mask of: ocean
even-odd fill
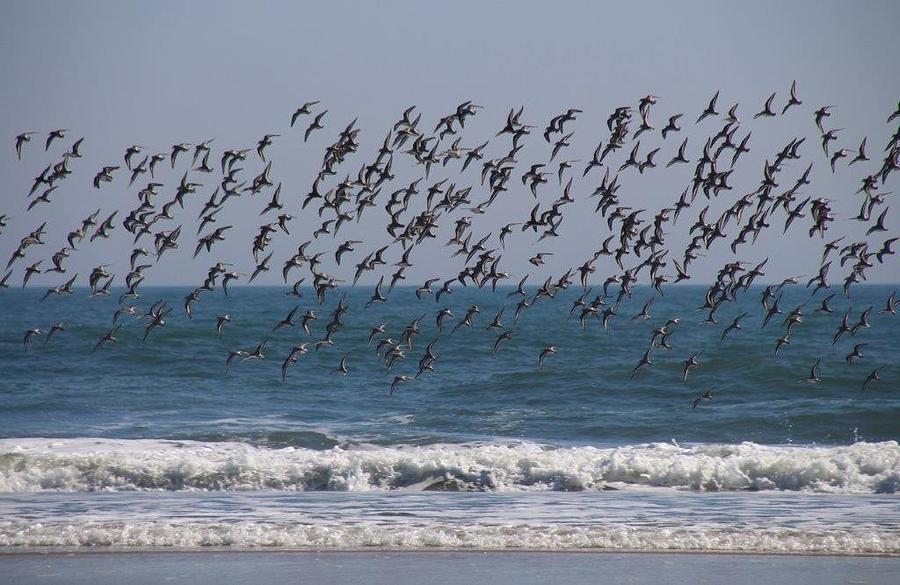
[[[91,298],[85,289],[41,302],[43,288],[0,290],[0,545],[5,551],[52,547],[288,549],[424,549],[718,551],[781,553],[900,553],[900,377],[895,340],[900,333],[900,317],[880,313],[893,286],[857,285],[848,299],[837,289],[830,314],[814,312],[827,290],[813,297],[803,285],[784,286],[783,313],[762,329],[761,287],[755,287],[721,310],[718,326],[702,324],[703,287],[671,286],[651,304],[650,319],[631,319],[655,291],[637,286],[604,331],[601,320],[568,317],[582,287],[574,285],[524,311],[515,324],[513,289],[454,288],[452,296],[416,298],[414,287],[397,287],[386,302],[364,308],[372,287],[339,288],[320,306],[309,288],[299,300],[278,287],[236,287],[202,296],[189,320],[181,307],[188,288],[142,287],[138,315],[162,298],[176,309],[143,343],[142,321],[124,315],[117,342],[91,349],[110,328],[120,289],[107,298]],[[292,345],[323,339],[330,314],[345,292],[348,309],[333,346],[309,347],[282,379],[282,362]],[[407,323],[423,315],[419,335],[389,371],[376,353],[378,338],[400,340]],[[632,374],[656,329],[675,317],[668,349],[654,350],[651,364]],[[318,313],[309,336],[298,326],[271,330],[295,306]],[[788,311],[805,302],[802,321],[776,359],[773,352]],[[852,323],[871,305],[870,324],[832,344],[834,333],[848,307]],[[396,375],[415,376],[419,359],[434,339],[435,369],[389,390]],[[498,310],[513,337],[491,355],[498,330],[486,330]],[[252,351],[266,338],[265,359],[225,362],[231,350]],[[46,331],[57,321],[66,326],[45,344],[46,335],[32,337],[26,353],[22,335],[33,326]],[[473,304],[480,308],[472,327],[451,331]],[[700,364],[684,381],[681,362],[700,350]],[[722,330],[744,311],[743,328],[721,339]],[[434,315],[447,306],[454,314],[438,332]],[[863,357],[849,366],[844,357],[861,342]],[[233,318],[217,337],[215,316],[226,313]],[[559,348],[539,369],[538,356],[549,344]],[[371,327],[387,322],[386,333],[367,343]],[[819,359],[819,383],[807,383],[811,366]],[[862,389],[866,376],[877,367],[882,378]],[[345,356],[348,374],[333,372]],[[691,405],[708,389],[713,399]]]

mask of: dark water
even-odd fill
[[[611,445],[650,441],[848,444],[857,441],[882,441],[900,438],[900,373],[894,341],[900,333],[900,317],[878,313],[892,289],[884,286],[859,286],[850,303],[837,294],[832,315],[812,313],[822,295],[809,302],[790,342],[774,360],[775,341],[782,333],[782,314],[761,330],[760,288],[720,311],[718,327],[697,324],[706,315],[693,309],[702,302],[703,288],[676,287],[654,301],[651,320],[629,320],[653,292],[639,287],[604,333],[600,320],[590,320],[582,331],[576,318],[565,319],[580,290],[561,291],[556,299],[540,300],[513,325],[515,302],[506,293],[461,289],[441,299],[417,301],[412,288],[394,290],[389,302],[363,309],[371,290],[350,289],[346,298],[350,308],[334,346],[302,355],[282,384],[280,366],[291,345],[321,339],[337,294],[320,308],[309,291],[299,302],[298,316],[311,307],[319,316],[309,337],[298,326],[272,333],[272,327],[297,303],[277,288],[235,288],[227,298],[220,290],[203,297],[190,321],[180,308],[187,289],[147,288],[137,305],[142,309],[163,297],[176,307],[166,327],[155,331],[141,344],[142,324],[127,316],[118,341],[92,354],[93,345],[111,326],[117,299],[90,299],[83,293],[38,303],[42,290],[0,290],[0,364],[3,407],[0,411],[0,436],[151,438],[244,441],[262,445],[322,448],[361,442],[383,445],[509,439],[580,445]],[[366,342],[370,326],[389,321],[386,335],[399,341],[404,325],[424,313],[421,331],[407,357],[388,372]],[[669,340],[674,349],[654,351],[653,364],[630,377],[655,328],[676,317],[681,320]],[[391,399],[387,394],[394,375],[414,375],[426,344],[437,338],[435,371],[402,386]],[[854,323],[862,310],[872,305],[871,326],[832,345],[832,335],[849,303]],[[224,365],[229,349],[251,350],[269,336],[266,360],[237,363],[226,376]],[[493,357],[490,351],[498,331],[484,330],[500,307],[505,307],[504,324],[513,328],[513,338]],[[59,320],[67,326],[46,345],[36,336],[26,354],[21,343],[26,328],[48,328]],[[808,290],[798,286],[785,288],[784,313],[808,299]],[[473,327],[448,334],[472,303],[482,308]],[[702,349],[701,364],[683,385],[680,361]],[[843,358],[856,343],[868,343],[862,360],[849,367]],[[719,341],[722,329],[745,310],[744,328]],[[435,313],[445,306],[454,310],[442,334],[436,330]],[[819,357],[821,384],[799,383]],[[560,352],[547,358],[544,371],[537,370],[540,349],[553,343]],[[862,393],[861,384],[874,367],[882,367],[881,380]],[[220,340],[215,333],[216,315],[227,313],[233,317]],[[713,400],[692,411],[692,398],[713,387]],[[348,356],[349,376],[332,374],[344,354]]]

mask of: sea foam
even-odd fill
[[[531,443],[449,444],[420,447],[364,447],[324,450],[293,448],[276,449],[235,442],[209,443],[186,441],[89,439],[0,439],[0,492],[64,491],[211,490],[357,491],[407,489],[518,491],[552,490],[567,491],[652,487],[718,491],[749,490],[789,490],[856,494],[900,492],[900,446],[894,441],[836,446],[767,446],[750,443],[682,446],[660,443],[613,447],[550,447]]]
[[[579,526],[521,525],[460,527],[442,525],[386,526],[370,523],[351,525],[314,525],[262,522],[211,523],[142,521],[121,522],[74,521],[61,523],[0,522],[0,547],[53,547],[184,548],[225,547],[238,549],[275,548],[353,549],[375,547],[397,549],[526,549],[549,550],[595,549],[612,550],[798,553],[900,553],[900,533],[882,530],[809,530],[703,527],[677,528],[655,528],[609,525]]]

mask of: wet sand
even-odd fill
[[[0,581],[7,585],[42,584],[91,585],[122,582],[131,585],[175,583],[238,585],[265,583],[365,583],[371,585],[420,585],[443,582],[537,585],[577,583],[668,584],[672,585],[788,583],[795,585],[865,584],[870,585],[895,585],[900,574],[900,558],[875,556],[840,557],[836,556],[627,553],[480,552],[222,552],[194,552],[0,553]]]

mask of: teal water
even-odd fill
[[[168,322],[142,343],[143,323],[126,316],[117,342],[92,353],[93,344],[111,327],[116,298],[91,299],[84,293],[39,302],[43,290],[0,290],[0,368],[3,373],[0,437],[70,437],[147,438],[243,441],[260,445],[323,448],[356,443],[383,445],[510,439],[573,445],[613,445],[652,441],[787,444],[844,444],[900,438],[900,372],[896,364],[900,317],[878,313],[893,288],[885,286],[858,286],[851,302],[836,295],[833,314],[814,314],[823,293],[809,301],[789,345],[774,359],[775,340],[783,334],[782,314],[762,328],[761,288],[755,288],[719,312],[719,326],[698,325],[706,314],[693,309],[702,302],[703,288],[672,287],[652,304],[651,319],[630,321],[653,291],[638,287],[605,333],[599,320],[589,320],[584,331],[568,313],[581,288],[574,286],[553,299],[541,299],[514,324],[515,299],[507,299],[508,288],[492,292],[461,288],[437,304],[431,296],[418,302],[412,288],[395,289],[388,303],[363,308],[371,292],[368,287],[348,290],[345,326],[335,335],[335,345],[301,356],[282,384],[281,364],[292,345],[321,339],[338,294],[319,307],[311,290],[301,299],[285,296],[280,288],[234,288],[228,298],[219,290],[202,297],[189,320],[180,308],[188,289],[147,288],[137,304],[142,310],[160,298],[176,307]],[[420,332],[407,356],[388,371],[376,355],[377,340],[387,336],[400,341],[404,326],[424,313]],[[672,317],[682,320],[669,339],[672,350],[654,350],[652,364],[630,377],[656,329]],[[394,375],[414,375],[426,345],[437,338],[435,369],[387,397]],[[852,306],[851,324],[871,305],[871,326],[832,345],[832,336],[845,310]],[[297,326],[273,332],[272,327],[296,305],[318,312],[310,336]],[[498,332],[485,329],[501,306],[514,337],[493,357],[490,352]],[[250,350],[269,337],[265,360],[237,362],[226,375],[225,363],[229,350]],[[31,327],[46,329],[59,320],[67,327],[46,344],[36,336],[25,353],[21,336]],[[784,313],[810,298],[807,288],[785,287]],[[481,309],[472,328],[449,332],[473,303]],[[681,362],[702,349],[701,364],[683,384]],[[720,341],[721,332],[737,314],[749,311],[742,328]],[[857,343],[867,343],[863,358],[848,366],[844,358]],[[453,309],[442,334],[436,330],[435,314],[444,306]],[[820,357],[820,384],[800,383]],[[551,343],[560,349],[538,370],[538,354]],[[691,410],[692,398],[713,387],[713,400]],[[232,314],[221,339],[214,332],[217,314]],[[385,334],[366,344],[371,326],[390,322]],[[876,366],[882,378],[863,393],[862,382]],[[331,373],[346,354],[350,373],[344,376]]]

